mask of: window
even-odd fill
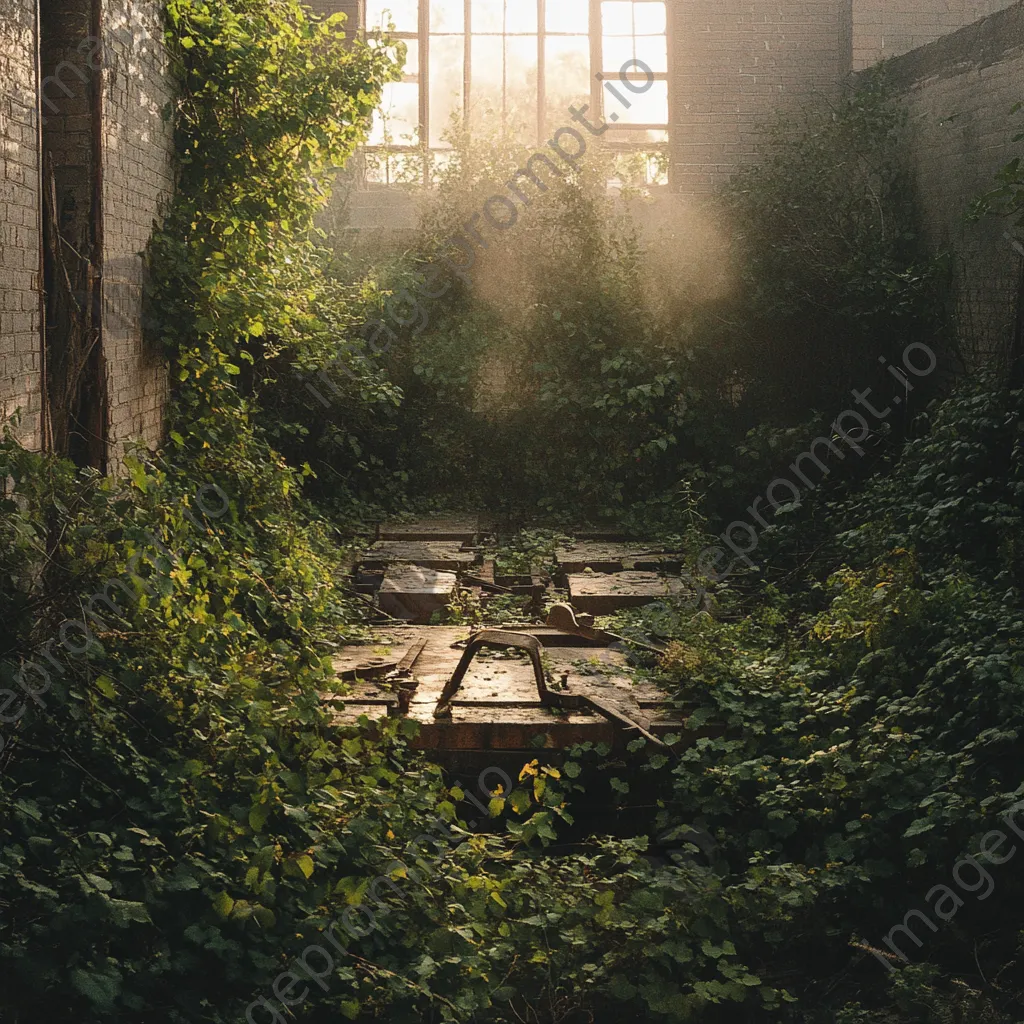
[[[667,141],[669,118],[667,15],[665,0],[365,0],[363,24],[369,37],[393,24],[391,34],[408,48],[403,81],[386,85],[367,148],[369,176],[383,182],[431,180],[431,169],[444,160],[454,131],[482,133],[497,129],[517,134],[526,144],[542,146],[555,128],[570,123],[569,106],[589,104],[593,122],[598,110],[613,127],[601,138],[616,149],[638,155]],[[660,167],[661,161],[651,159],[647,166]]]

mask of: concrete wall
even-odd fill
[[[852,67],[852,0],[674,0],[670,5],[671,131],[672,187],[685,193],[711,192],[740,166],[756,156],[762,129],[777,114],[837,98]]]
[[[1011,0],[854,0],[854,68],[861,70],[883,59],[898,56],[952,33],[988,15],[1011,6]]]
[[[39,448],[42,438],[41,348],[38,283],[40,254],[38,211],[39,206],[35,50],[35,4],[30,0],[0,0],[0,189],[0,422],[20,407],[23,415],[18,437],[28,447]]]
[[[152,447],[160,441],[169,378],[163,353],[145,346],[142,329],[144,268],[142,252],[173,191],[173,127],[165,109],[172,100],[167,53],[163,43],[160,5],[151,0],[104,0],[103,206],[104,210],[104,334],[103,338],[108,390],[110,463],[117,464],[129,439],[140,438]]]
[[[1024,128],[1024,116],[1010,117],[1011,107],[1024,98],[1024,0],[1018,0],[1012,7],[888,63],[890,82],[904,100],[910,116],[911,153],[928,236],[934,245],[948,247],[957,254],[957,299],[966,342],[979,358],[1002,348],[1012,335],[1020,287],[1021,258],[1004,234],[1007,225],[990,218],[978,224],[965,224],[964,214],[974,198],[993,187],[993,176],[1015,156],[1024,155],[1024,143],[1012,144],[1012,136]]]

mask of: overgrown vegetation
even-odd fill
[[[355,521],[404,504],[489,500],[496,511],[643,523],[697,549],[709,524],[757,491],[854,388],[882,387],[874,363],[919,341],[951,356],[940,296],[944,260],[921,249],[899,154],[900,117],[879,86],[849,101],[828,124],[787,142],[728,192],[725,221],[694,213],[710,271],[682,272],[645,236],[606,193],[599,159],[552,178],[508,236],[494,236],[474,268],[382,357],[360,330],[444,253],[445,239],[525,158],[499,141],[459,150],[417,251],[370,271],[318,248],[312,222],[396,66],[389,48],[343,42],[338,21],[311,21],[297,0],[170,0],[167,39],[178,74],[178,197],[151,250],[153,322],[176,371],[167,449],[133,454],[122,477],[104,478],[0,442],[0,818],[0,1015],[6,1021],[219,1022],[300,1019],[577,1024],[625,1021],[1011,1022],[1023,988],[1018,959],[1020,885],[1010,864],[971,891],[899,962],[884,939],[983,839],[1024,792],[1020,769],[1024,394],[990,378],[965,382],[915,426],[893,420],[856,470],[772,514],[752,570],[716,588],[712,614],[662,606],[625,617],[618,628],[654,631],[672,643],[666,657],[647,666],[689,709],[690,740],[677,762],[635,740],[625,757],[579,747],[553,765],[534,760],[502,791],[474,794],[409,751],[412,727],[398,719],[339,730],[318,698],[334,682],[329,652],[363,636],[360,611],[338,584]],[[499,570],[527,572],[549,562],[558,532],[545,528],[499,552]],[[335,951],[290,983],[284,974],[316,944]],[[623,834],[591,836],[585,813],[595,805]],[[321,369],[326,408],[293,375]],[[449,616],[471,625],[482,612],[464,595]]]
[[[695,484],[710,510],[725,511],[736,485],[749,490],[754,479],[737,480],[735,449],[755,427],[762,435],[834,415],[851,404],[850,390],[874,388],[890,380],[879,359],[896,364],[909,343],[925,343],[953,365],[956,345],[946,319],[947,259],[927,251],[917,232],[915,205],[905,161],[904,115],[881,81],[869,83],[825,119],[809,113],[805,125],[781,124],[767,141],[767,158],[731,183],[721,201],[701,206],[644,198],[635,188],[610,196],[611,159],[592,150],[573,165],[534,163],[540,186],[524,177],[517,182],[527,197],[510,229],[501,232],[479,217],[491,197],[504,195],[531,153],[503,137],[459,138],[414,250],[374,263],[365,280],[397,298],[380,314],[396,337],[376,361],[405,396],[362,432],[339,432],[332,419],[350,416],[342,399],[301,452],[326,480],[351,479],[352,451],[400,478],[409,497],[503,508],[513,517],[606,517],[674,530],[692,511]],[[928,398],[921,387],[891,424],[900,434]],[[454,276],[443,261],[448,240],[462,236],[456,264],[469,268]],[[338,273],[366,268],[354,254],[335,265]],[[480,241],[471,243],[465,226],[475,219]],[[347,375],[331,372],[340,387]]]

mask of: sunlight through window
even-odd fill
[[[425,183],[438,156],[451,148],[451,130],[483,134],[493,130],[515,135],[528,145],[543,145],[553,130],[570,122],[569,106],[588,104],[594,121],[598,110],[613,126],[601,139],[614,149],[641,156],[638,166],[651,165],[650,151],[667,140],[669,117],[667,9],[664,0],[365,0],[364,25],[369,33],[386,32],[408,47],[403,80],[386,88],[369,143],[370,149],[420,150]]]

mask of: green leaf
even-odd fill
[[[253,831],[257,833],[261,832],[267,822],[269,815],[269,807],[265,804],[261,803],[253,806],[250,810],[248,816],[248,822]]]
[[[926,818],[922,818],[914,821],[906,830],[903,834],[903,838],[909,838],[926,832],[932,830],[935,826],[935,822]]]
[[[147,907],[143,903],[110,898],[108,903],[115,921],[118,925],[124,927],[130,922],[143,923],[152,923]]]
[[[525,813],[531,805],[531,800],[530,793],[526,790],[522,788],[517,788],[511,794],[509,798],[509,802],[514,812],[518,814]]]
[[[229,916],[234,906],[235,902],[226,892],[221,892],[212,898],[212,905],[215,912],[219,917],[226,918]]]
[[[73,969],[70,974],[70,979],[73,987],[88,999],[97,1008],[105,1011],[113,1009],[115,1000],[121,989],[121,982],[119,976],[78,969]]]

